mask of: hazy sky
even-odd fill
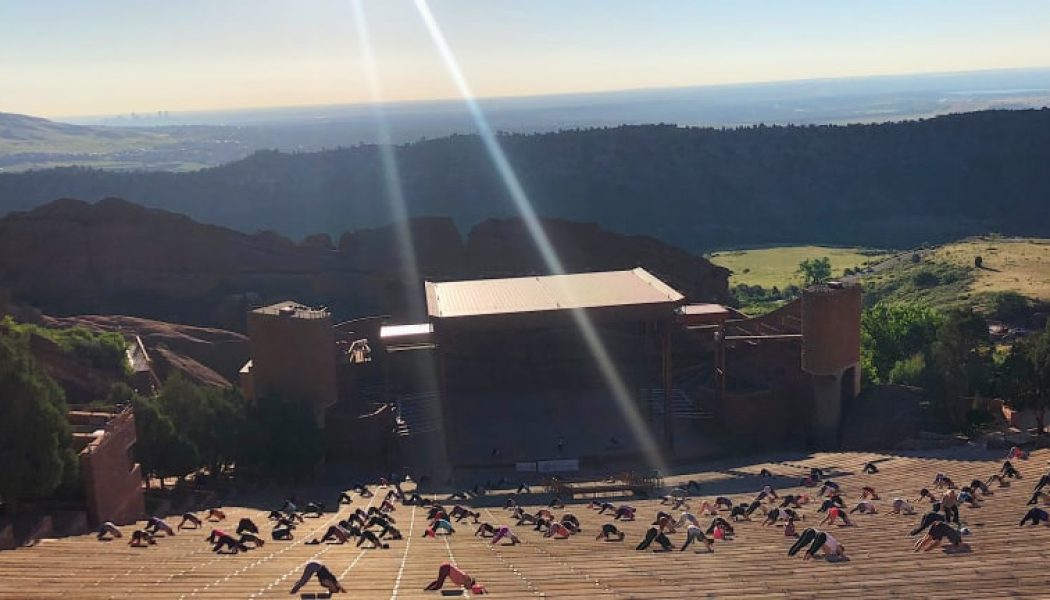
[[[1050,66],[1050,0],[430,0],[430,5],[475,92],[481,96],[503,96],[862,75]],[[366,102],[367,97],[349,0],[0,0],[0,111],[50,116],[96,115],[154,111]],[[386,99],[393,100],[448,98],[456,95],[411,0],[363,0]]]

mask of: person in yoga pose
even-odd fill
[[[282,516],[273,523],[273,528],[280,528],[295,529],[296,525],[293,521],[288,519],[287,517]],[[350,516],[353,517],[353,515]]]
[[[749,505],[745,503],[742,503],[734,507],[733,507],[730,514],[730,518],[735,522],[742,520],[750,521]]]
[[[942,472],[935,473],[934,484],[934,488],[953,488],[955,487],[954,483],[952,479]]]
[[[797,508],[801,508],[801,504],[809,503],[809,496],[804,494],[798,495],[789,494],[784,496],[779,506],[781,508],[790,507]]]
[[[817,534],[817,530],[813,528],[806,528],[799,536],[789,549],[787,553],[789,557],[794,556],[805,547],[813,542]]]
[[[225,512],[218,508],[210,508],[208,512],[206,519],[211,522],[216,522],[225,520],[226,516]]]
[[[904,498],[900,497],[895,497],[891,506],[890,514],[897,514],[912,515],[915,513],[915,509],[911,502]]]
[[[928,551],[940,545],[945,538],[949,541],[952,547],[959,548],[963,546],[962,538],[959,532],[948,524],[944,522],[938,522],[933,524],[923,537],[918,540],[914,546],[914,552],[924,551]]]
[[[579,533],[582,529],[579,519],[574,515],[570,513],[565,513],[561,518],[560,523],[567,528],[574,534]]]
[[[442,589],[446,579],[450,579],[455,584],[475,595],[482,595],[487,593],[484,587],[478,583],[475,578],[468,574],[451,563],[445,563],[440,566],[438,573],[438,577],[424,588],[424,591],[434,591]]]
[[[1007,460],[1015,460],[1013,459],[1028,460],[1029,454],[1027,451],[1023,450],[1017,446],[1013,446],[1008,453]]]
[[[162,530],[167,536],[171,536],[175,535],[175,531],[162,519],[155,516],[151,516],[148,521],[144,529],[152,535],[156,536]]]
[[[616,511],[613,517],[614,520],[633,521],[635,520],[635,513],[636,511],[634,507],[627,505],[621,505]]]
[[[804,555],[804,561],[814,557],[818,551],[824,550],[826,557],[834,556],[841,557],[845,556],[845,549],[834,537],[827,533],[813,528],[807,528],[801,533],[797,539],[788,550],[788,556],[796,556],[804,547],[809,546],[809,550]]]
[[[292,587],[289,594],[296,594],[310,579],[316,575],[318,583],[330,593],[345,593],[346,589],[342,587],[332,572],[323,564],[317,561],[310,561],[305,565],[303,573],[299,580]]]
[[[845,502],[839,494],[835,493],[824,500],[817,512],[823,513],[834,507],[845,508]]]
[[[733,506],[732,500],[727,497],[723,496],[718,496],[714,501],[714,505],[720,509],[732,510]]]
[[[945,521],[945,516],[936,510],[932,510],[931,512],[927,512],[922,518],[918,526],[909,533],[909,535],[913,536],[917,535],[925,530],[935,523]]]
[[[249,518],[245,517],[240,520],[236,529],[236,533],[239,535],[244,532],[248,532],[256,534],[260,531],[259,530],[255,523]]]
[[[1045,505],[1050,505],[1050,493],[1044,492],[1041,490],[1036,490],[1032,495],[1027,504],[1028,506],[1039,504],[1037,503],[1041,502]]]
[[[389,548],[389,544],[382,542],[379,537],[374,532],[367,530],[361,531],[361,533],[356,544],[357,547],[361,547],[365,542],[369,542],[372,545],[368,548],[379,549],[377,548],[387,549]]]
[[[154,536],[145,530],[135,530],[131,535],[128,545],[135,547],[142,547],[148,545],[154,545],[156,542]]]
[[[187,528],[197,529],[201,527],[202,523],[201,519],[191,512],[187,512],[182,515],[182,519],[176,529],[180,530]],[[186,523],[193,524],[192,528]]]
[[[625,533],[617,528],[613,523],[606,523],[602,528],[595,540],[614,541],[623,541],[625,537]],[[615,536],[616,540],[612,540]]]
[[[241,534],[238,541],[240,544],[245,546],[249,543],[253,544],[254,548],[258,548],[264,546],[264,540],[257,535],[253,533],[249,532],[245,532]]]
[[[475,536],[486,537],[491,537],[496,534],[497,528],[487,522],[484,522],[478,527],[474,534]]]
[[[1050,473],[1041,476],[1034,487],[1034,491],[1039,491],[1048,485],[1050,485]]]
[[[795,525],[796,519],[789,517],[785,525],[784,529],[784,533],[785,537],[797,537],[798,535]]]
[[[803,557],[804,560],[809,560],[815,557],[817,553],[822,551],[826,560],[832,557],[841,558],[845,557],[845,548],[840,542],[829,533],[818,531],[815,536],[808,550]]]
[[[1026,513],[1019,523],[1019,526],[1023,526],[1030,520],[1033,526],[1041,523],[1050,528],[1050,515],[1043,509],[1036,507],[1031,507]]]
[[[520,538],[518,538],[508,526],[501,526],[496,531],[492,539],[491,543],[493,546],[505,538],[511,540],[511,545],[515,545],[521,542]]]
[[[544,535],[544,537],[559,539],[568,539],[574,533],[562,523],[551,523]]]
[[[480,512],[470,510],[465,508],[460,511],[458,515],[453,510],[453,517],[455,518],[457,523],[461,522],[464,518],[470,518],[473,524],[478,524],[480,521]]]
[[[446,535],[451,535],[455,533],[455,530],[452,525],[451,522],[445,519],[435,519],[427,528],[424,532],[422,537],[435,537],[439,531],[444,531]]]
[[[854,526],[854,523],[850,521],[845,511],[839,507],[836,506],[829,508],[825,517],[819,524],[820,525],[828,524],[829,525],[834,525],[837,519],[841,518],[845,526]]]
[[[869,462],[864,465],[863,472],[867,474],[875,474],[879,472],[877,467],[874,462]]]
[[[701,528],[694,524],[690,524],[686,530],[686,538],[679,551],[684,551],[695,541],[702,542],[708,551],[709,552],[713,552],[713,541],[706,536]]]
[[[656,527],[650,527],[647,532],[645,537],[641,543],[636,548],[636,550],[640,551],[648,549],[651,544],[655,542],[661,546],[661,550],[653,550],[656,551],[671,551],[673,547],[669,539],[665,534],[660,532]]]
[[[217,529],[212,529],[209,534],[204,540],[210,543],[214,543],[222,536],[227,534],[223,530]]]
[[[749,517],[756,511],[760,510],[763,515],[765,514],[766,510],[762,504],[761,498],[755,498],[747,507],[746,511],[746,515]]]
[[[840,484],[832,480],[826,480],[823,484],[819,491],[817,495],[820,496],[829,496],[840,493]]]
[[[861,499],[879,500],[879,497],[875,490],[871,485],[862,487]]]
[[[271,532],[271,538],[276,541],[280,540],[285,541],[294,540],[294,535],[291,527],[275,527]]]
[[[302,514],[307,517],[319,518],[325,511],[324,503],[307,502],[304,506]]]
[[[718,507],[706,500],[703,500],[699,507],[698,514],[706,516],[712,516],[718,514]]]
[[[683,511],[678,519],[675,523],[675,527],[679,528],[683,526],[688,523],[699,526],[699,521],[695,515],[687,511]],[[718,515],[715,511],[714,515]]]
[[[533,528],[534,531],[547,531],[552,523],[552,519],[547,518],[538,516],[535,521],[535,524]]]
[[[1010,482],[1005,479],[1002,474],[996,473],[987,479],[987,483],[990,484],[995,481],[1000,488],[1001,488],[1010,486]]]
[[[976,508],[981,507],[977,497],[969,487],[963,487],[958,494],[958,499],[959,503],[966,503],[972,508]]]
[[[250,549],[238,539],[224,533],[215,539],[215,542],[212,551],[216,553],[223,553],[223,549],[225,548],[227,553],[235,554],[239,552],[246,552]]]
[[[113,539],[122,537],[121,531],[111,521],[103,522],[98,529],[96,537],[99,541],[108,541]]]
[[[774,507],[767,512],[763,521],[761,524],[763,526],[770,526],[776,524],[779,520],[781,516],[782,510],[778,507]]]
[[[849,511],[849,515],[858,512],[862,514],[877,514],[877,510],[873,502],[869,500],[861,500]]]
[[[399,540],[403,539],[401,531],[396,527],[389,523],[386,527],[382,528],[377,535],[380,539],[387,538],[391,540]]]
[[[979,493],[984,496],[993,495],[994,493],[990,491],[986,484],[982,480],[974,478],[970,483],[968,487],[970,488],[971,492],[975,494]]]
[[[672,534],[676,533],[675,520],[671,515],[665,513],[658,516],[657,520],[651,524],[655,526],[662,532]]]
[[[769,498],[775,500],[780,498],[772,486],[768,485],[765,485],[756,497],[757,500],[763,500]]]
[[[1006,460],[1001,467],[1000,472],[1003,477],[1019,479],[1022,478],[1021,474],[1014,466],[1010,460]]]

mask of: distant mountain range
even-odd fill
[[[959,73],[925,74],[814,80],[487,99],[478,101],[494,129],[514,133],[552,132],[562,129],[660,123],[694,126],[727,127],[755,124],[830,124],[883,122],[989,109],[1039,108],[1050,105],[1050,69],[1022,69]],[[311,152],[377,141],[374,111],[368,104],[196,112],[161,112],[72,120],[83,128],[0,113],[0,170],[7,172],[54,166],[84,165],[115,169],[190,170],[240,159],[261,148],[295,152]],[[477,131],[472,116],[461,100],[391,103],[383,106],[395,144]]]
[[[594,223],[619,233],[650,235],[695,252],[715,248],[796,242],[907,247],[990,231],[1023,235],[1050,236],[1050,109],[966,113],[910,122],[841,126],[760,126],[726,130],[649,125],[501,136],[501,141],[539,215]],[[394,219],[376,146],[363,146],[322,152],[287,154],[268,150],[220,167],[185,173],[113,171],[69,168],[0,175],[0,212],[31,208],[61,197],[94,200],[111,195],[247,232],[270,229],[292,236],[383,226]],[[450,216],[462,230],[488,218],[516,217],[517,212],[478,137],[458,135],[396,147],[396,158],[410,216]]]

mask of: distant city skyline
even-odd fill
[[[733,3],[678,0],[648,2],[549,0],[428,1],[475,92],[482,97],[525,96],[806,79],[1050,67],[1050,3],[1039,0],[991,1],[886,0],[879,2],[744,0]],[[175,3],[152,0],[56,1],[0,4],[0,50],[6,61],[0,76],[0,111],[52,117],[363,103],[370,99],[349,0],[317,0],[302,4],[276,0],[185,0]],[[410,0],[363,0],[384,98],[390,102],[454,98],[457,94]]]

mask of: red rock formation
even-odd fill
[[[249,357],[247,337],[241,334],[219,329],[198,327],[119,315],[84,315],[63,318],[43,317],[41,324],[48,327],[63,327],[83,326],[93,330],[118,332],[128,336],[137,335],[141,338],[153,362],[154,371],[162,381],[174,371],[181,371],[192,380],[202,384],[227,387],[237,381],[237,372]]]
[[[344,233],[336,250],[316,236],[299,245],[270,231],[253,235],[195,222],[187,217],[108,198],[93,205],[75,200],[59,200],[28,212],[12,213],[0,220],[0,299],[8,293],[12,301],[36,306],[48,314],[125,314],[243,331],[247,308],[293,297],[308,304],[329,306],[338,320],[382,313],[404,318],[422,317],[407,314],[414,301],[422,299],[422,283],[408,278],[395,226]],[[549,234],[568,271],[645,267],[696,300],[726,300],[728,272],[701,258],[650,238],[621,236],[592,225],[548,220]],[[475,227],[465,245],[454,223],[448,218],[420,218],[409,223],[421,278],[445,279],[528,274],[544,270],[519,221],[488,221]]]

